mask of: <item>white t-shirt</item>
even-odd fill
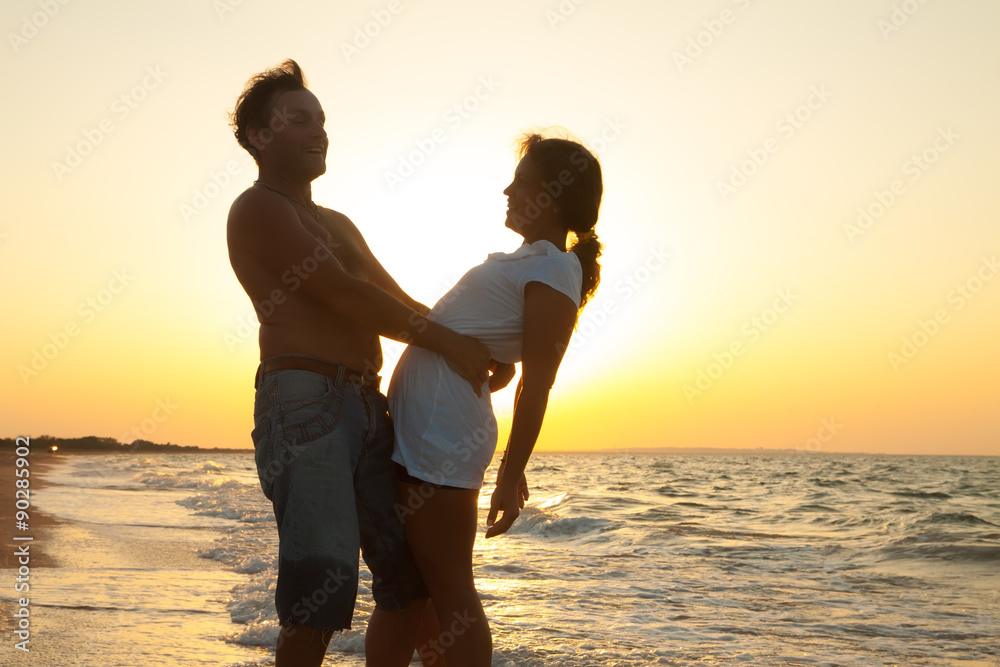
[[[395,431],[394,461],[405,466],[410,475],[432,483],[474,489],[481,488],[485,472],[494,454],[497,441],[497,427],[488,386],[484,384],[481,397],[477,397],[467,381],[452,370],[443,357],[425,349],[409,345],[401,357],[391,379],[387,394]],[[491,253],[484,263],[471,269],[435,305],[428,315],[430,319],[459,333],[476,338],[489,348],[493,359],[506,363],[520,362],[523,332],[524,288],[530,282],[541,282],[565,294],[578,309],[581,300],[582,268],[575,253],[561,251],[548,241],[543,240],[530,244],[525,243],[514,253]]]

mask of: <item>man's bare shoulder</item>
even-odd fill
[[[351,219],[346,215],[338,211],[322,206],[318,206],[321,220],[328,221],[335,224],[348,226],[355,229],[356,227]]]
[[[325,227],[336,237],[343,237],[345,234],[358,240],[364,241],[362,234],[353,221],[346,215],[338,211],[321,206],[319,206],[320,215],[319,218],[321,224]]]
[[[257,219],[264,219],[278,215],[285,217],[290,215],[294,217],[294,211],[289,202],[274,194],[252,186],[237,196],[230,208],[229,217],[230,224]]]
[[[230,208],[227,223],[227,229],[231,241],[238,238],[257,237],[266,238],[278,230],[287,230],[292,225],[301,225],[300,221],[292,204],[281,196],[252,187],[246,190],[236,198]]]

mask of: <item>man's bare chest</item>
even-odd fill
[[[311,216],[300,213],[300,219],[303,225],[341,264],[346,272],[354,277],[362,279],[368,279],[368,270],[366,257],[359,243],[349,231],[332,221],[319,222]]]

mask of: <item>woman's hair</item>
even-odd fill
[[[273,103],[279,94],[292,90],[306,90],[305,78],[299,65],[293,60],[289,59],[274,68],[269,69],[254,76],[248,81],[230,116],[230,123],[239,144],[258,161],[258,152],[249,140],[247,133],[249,128],[270,128]]]
[[[576,241],[570,250],[577,255],[583,269],[583,278],[581,294],[581,310],[599,286],[601,268],[598,260],[602,253],[603,246],[594,230],[598,217],[603,191],[601,167],[594,155],[578,142],[561,138],[546,138],[537,133],[527,133],[518,140],[518,157],[522,158],[530,156],[541,173],[545,190],[552,198],[552,206],[558,209],[558,215],[569,231],[574,233]]]

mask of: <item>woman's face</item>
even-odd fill
[[[553,199],[544,187],[542,175],[535,162],[530,156],[525,156],[518,164],[512,181],[503,192],[508,197],[508,205],[505,226],[524,236],[529,233],[532,225],[540,226],[548,224],[555,219],[554,204]]]

